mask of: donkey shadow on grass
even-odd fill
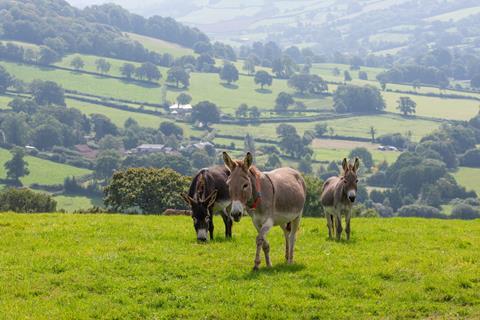
[[[244,280],[256,280],[259,276],[263,275],[274,276],[280,273],[293,273],[302,271],[306,268],[304,264],[298,263],[291,264],[283,263],[273,265],[272,267],[261,266],[257,271],[252,270],[246,273],[242,276],[240,278]]]

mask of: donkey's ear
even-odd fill
[[[235,163],[227,153],[228,152],[223,152],[223,159],[226,167],[231,171],[233,171],[235,169],[236,165]]]
[[[355,158],[354,167],[353,165],[353,170],[356,172],[358,169],[360,165],[360,161],[359,158]]]
[[[250,168],[253,163],[253,157],[251,153],[249,152],[247,152],[247,153],[244,160],[244,165],[247,170]]]
[[[346,158],[344,158],[342,164],[343,171],[346,172],[348,169],[348,162]]]
[[[196,202],[194,200],[194,199],[187,195],[183,193],[180,194],[183,199],[187,204],[192,205],[192,203]]]
[[[205,200],[205,204],[206,202],[208,207],[212,206],[215,202],[217,197],[218,191],[219,190],[214,190]]]

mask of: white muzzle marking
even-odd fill
[[[200,240],[207,240],[207,230],[205,229],[198,229],[197,234],[197,239]]]
[[[231,211],[232,214],[239,214],[243,213],[244,209],[243,205],[240,201],[236,200],[232,202],[232,206]]]

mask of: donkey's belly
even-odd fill
[[[292,221],[296,218],[302,214],[300,213],[293,213],[289,212],[287,213],[277,213],[273,215],[274,216],[269,215],[254,213],[252,216],[253,223],[258,227],[260,227],[267,222],[267,220],[271,219],[273,221],[273,225],[276,226],[283,225],[288,223]]]

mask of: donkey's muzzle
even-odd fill
[[[232,213],[232,217],[235,222],[239,222],[241,219],[242,213],[240,212],[238,213]]]
[[[353,203],[355,202],[356,197],[354,196],[349,196],[349,200]]]
[[[206,242],[207,240],[207,231],[204,229],[199,229],[197,233],[197,241],[202,242]]]

